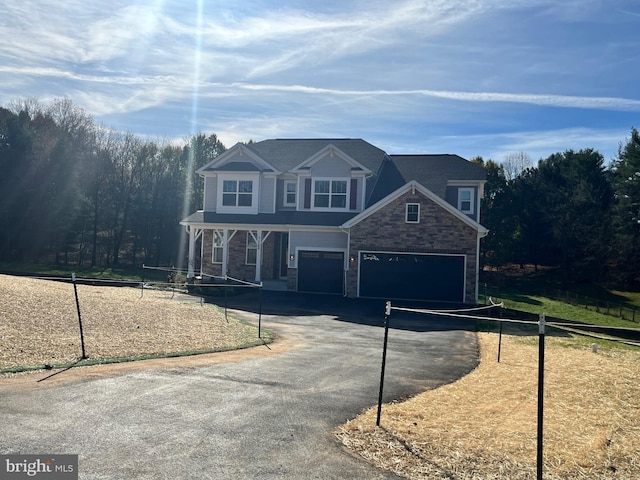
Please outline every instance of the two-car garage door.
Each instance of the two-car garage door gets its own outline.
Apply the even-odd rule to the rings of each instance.
[[[409,253],[371,252],[359,252],[359,289],[358,296],[363,297],[391,299],[404,299],[449,302],[464,302],[465,288],[465,255],[444,255]]]
[[[443,255],[433,254],[360,251],[358,261],[358,297],[370,298],[419,300],[458,303],[465,301],[465,255]],[[345,253],[337,251],[310,251],[300,250],[298,254],[298,291],[319,293],[342,294],[344,290],[344,277]]]

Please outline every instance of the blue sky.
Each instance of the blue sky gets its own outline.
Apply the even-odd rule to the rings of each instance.
[[[609,160],[634,126],[640,127],[640,1],[636,0],[378,0],[275,1],[69,0],[4,0],[0,6],[0,104],[6,106],[17,98],[36,97],[45,103],[55,98],[69,98],[106,126],[160,139],[179,140],[194,132],[216,133],[227,148],[240,141],[274,138],[342,137],[363,138],[390,153],[456,153],[468,158],[478,155],[500,161],[510,153],[525,151],[534,161],[565,149],[596,148]]]

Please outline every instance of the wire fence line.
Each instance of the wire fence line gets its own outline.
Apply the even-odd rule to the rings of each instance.
[[[640,328],[636,328],[600,325],[580,322],[564,321],[561,319],[552,319],[545,316],[547,326],[563,329],[570,329],[574,333],[587,336],[594,336],[589,331],[593,330],[607,333],[611,332],[611,338],[605,337],[598,337],[604,340],[608,340],[615,341],[636,346],[640,346],[640,344],[629,340],[640,340]],[[392,310],[456,318],[487,322],[495,322],[501,324],[509,323],[513,324],[532,325],[538,325],[540,321],[509,318],[484,316],[480,315],[469,315],[468,312],[475,311],[489,311],[498,308],[501,313],[504,308],[504,303],[494,304],[483,307],[452,310],[428,309],[421,309],[390,306]],[[615,333],[624,335],[620,338],[615,338]]]
[[[229,319],[226,302],[214,301],[219,308],[202,308],[205,299],[199,295],[187,295],[187,289],[173,283],[139,280],[101,279],[59,275],[23,274],[18,276],[7,275],[2,281],[2,292],[3,332],[0,353],[0,373],[6,373],[71,364],[79,360],[84,364],[138,359],[142,357],[171,356],[218,351],[263,344],[270,339],[270,333],[261,334],[261,303],[257,318],[258,337],[254,325]],[[245,282],[221,287],[253,288]]]
[[[479,321],[496,322],[500,325],[497,362],[500,362],[502,339],[502,325],[511,323],[538,326],[538,342],[537,421],[536,446],[536,480],[542,480],[544,473],[544,453],[545,383],[545,338],[547,326],[558,328],[574,328],[582,326],[607,328],[607,327],[588,324],[564,322],[547,322],[544,313],[539,314],[538,321],[476,315],[470,315],[471,312],[485,311],[489,313],[497,307],[500,312],[504,306],[500,304],[489,305],[484,308],[470,308],[454,310],[420,309],[416,308],[394,307],[391,302],[387,300],[385,310],[385,333],[384,340],[378,406],[376,424],[380,428],[382,409],[382,397],[384,385],[388,333],[391,315],[393,311],[414,313],[418,314]],[[640,333],[640,328],[615,327],[611,330]],[[572,333],[583,334],[579,331],[572,330]],[[619,339],[608,339],[617,341]]]
[[[638,323],[640,323],[640,308],[620,302],[598,299],[561,289],[543,288],[538,294],[543,297],[564,302],[571,305],[583,308],[606,315]],[[485,283],[481,287],[480,297],[484,296],[485,303],[491,296],[498,298],[505,296],[503,291],[497,286],[490,286]]]

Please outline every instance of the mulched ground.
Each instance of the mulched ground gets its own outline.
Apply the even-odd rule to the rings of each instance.
[[[256,327],[239,321],[231,317],[227,320],[222,310],[212,305],[201,305],[199,299],[178,293],[155,290],[126,287],[103,287],[77,285],[85,340],[85,350],[89,359],[128,357],[186,352],[222,350],[264,343],[258,337]],[[37,279],[0,275],[0,370],[8,368],[63,364],[77,361],[82,355],[80,333],[73,284]]]

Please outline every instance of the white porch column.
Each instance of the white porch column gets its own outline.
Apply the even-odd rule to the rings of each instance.
[[[203,231],[202,229],[197,229],[191,226],[187,226],[187,232],[189,236],[188,259],[188,273],[187,277],[192,279],[195,275],[195,244],[198,239],[202,235]]]
[[[258,230],[255,236],[252,231],[249,231],[256,243],[257,250],[256,255],[256,267],[255,282],[257,283],[261,282],[261,267],[263,255],[263,245],[266,240],[270,235],[271,231],[267,231],[265,235],[263,230]]]
[[[228,265],[229,237],[228,239],[229,230],[225,228],[222,235],[223,251],[221,274],[222,277],[226,277],[228,270]]]
[[[255,238],[257,250],[256,255],[256,267],[255,282],[257,283],[261,281],[261,274],[262,252],[262,235],[263,231],[258,229],[257,233],[257,237]],[[253,233],[250,234],[253,235]]]

